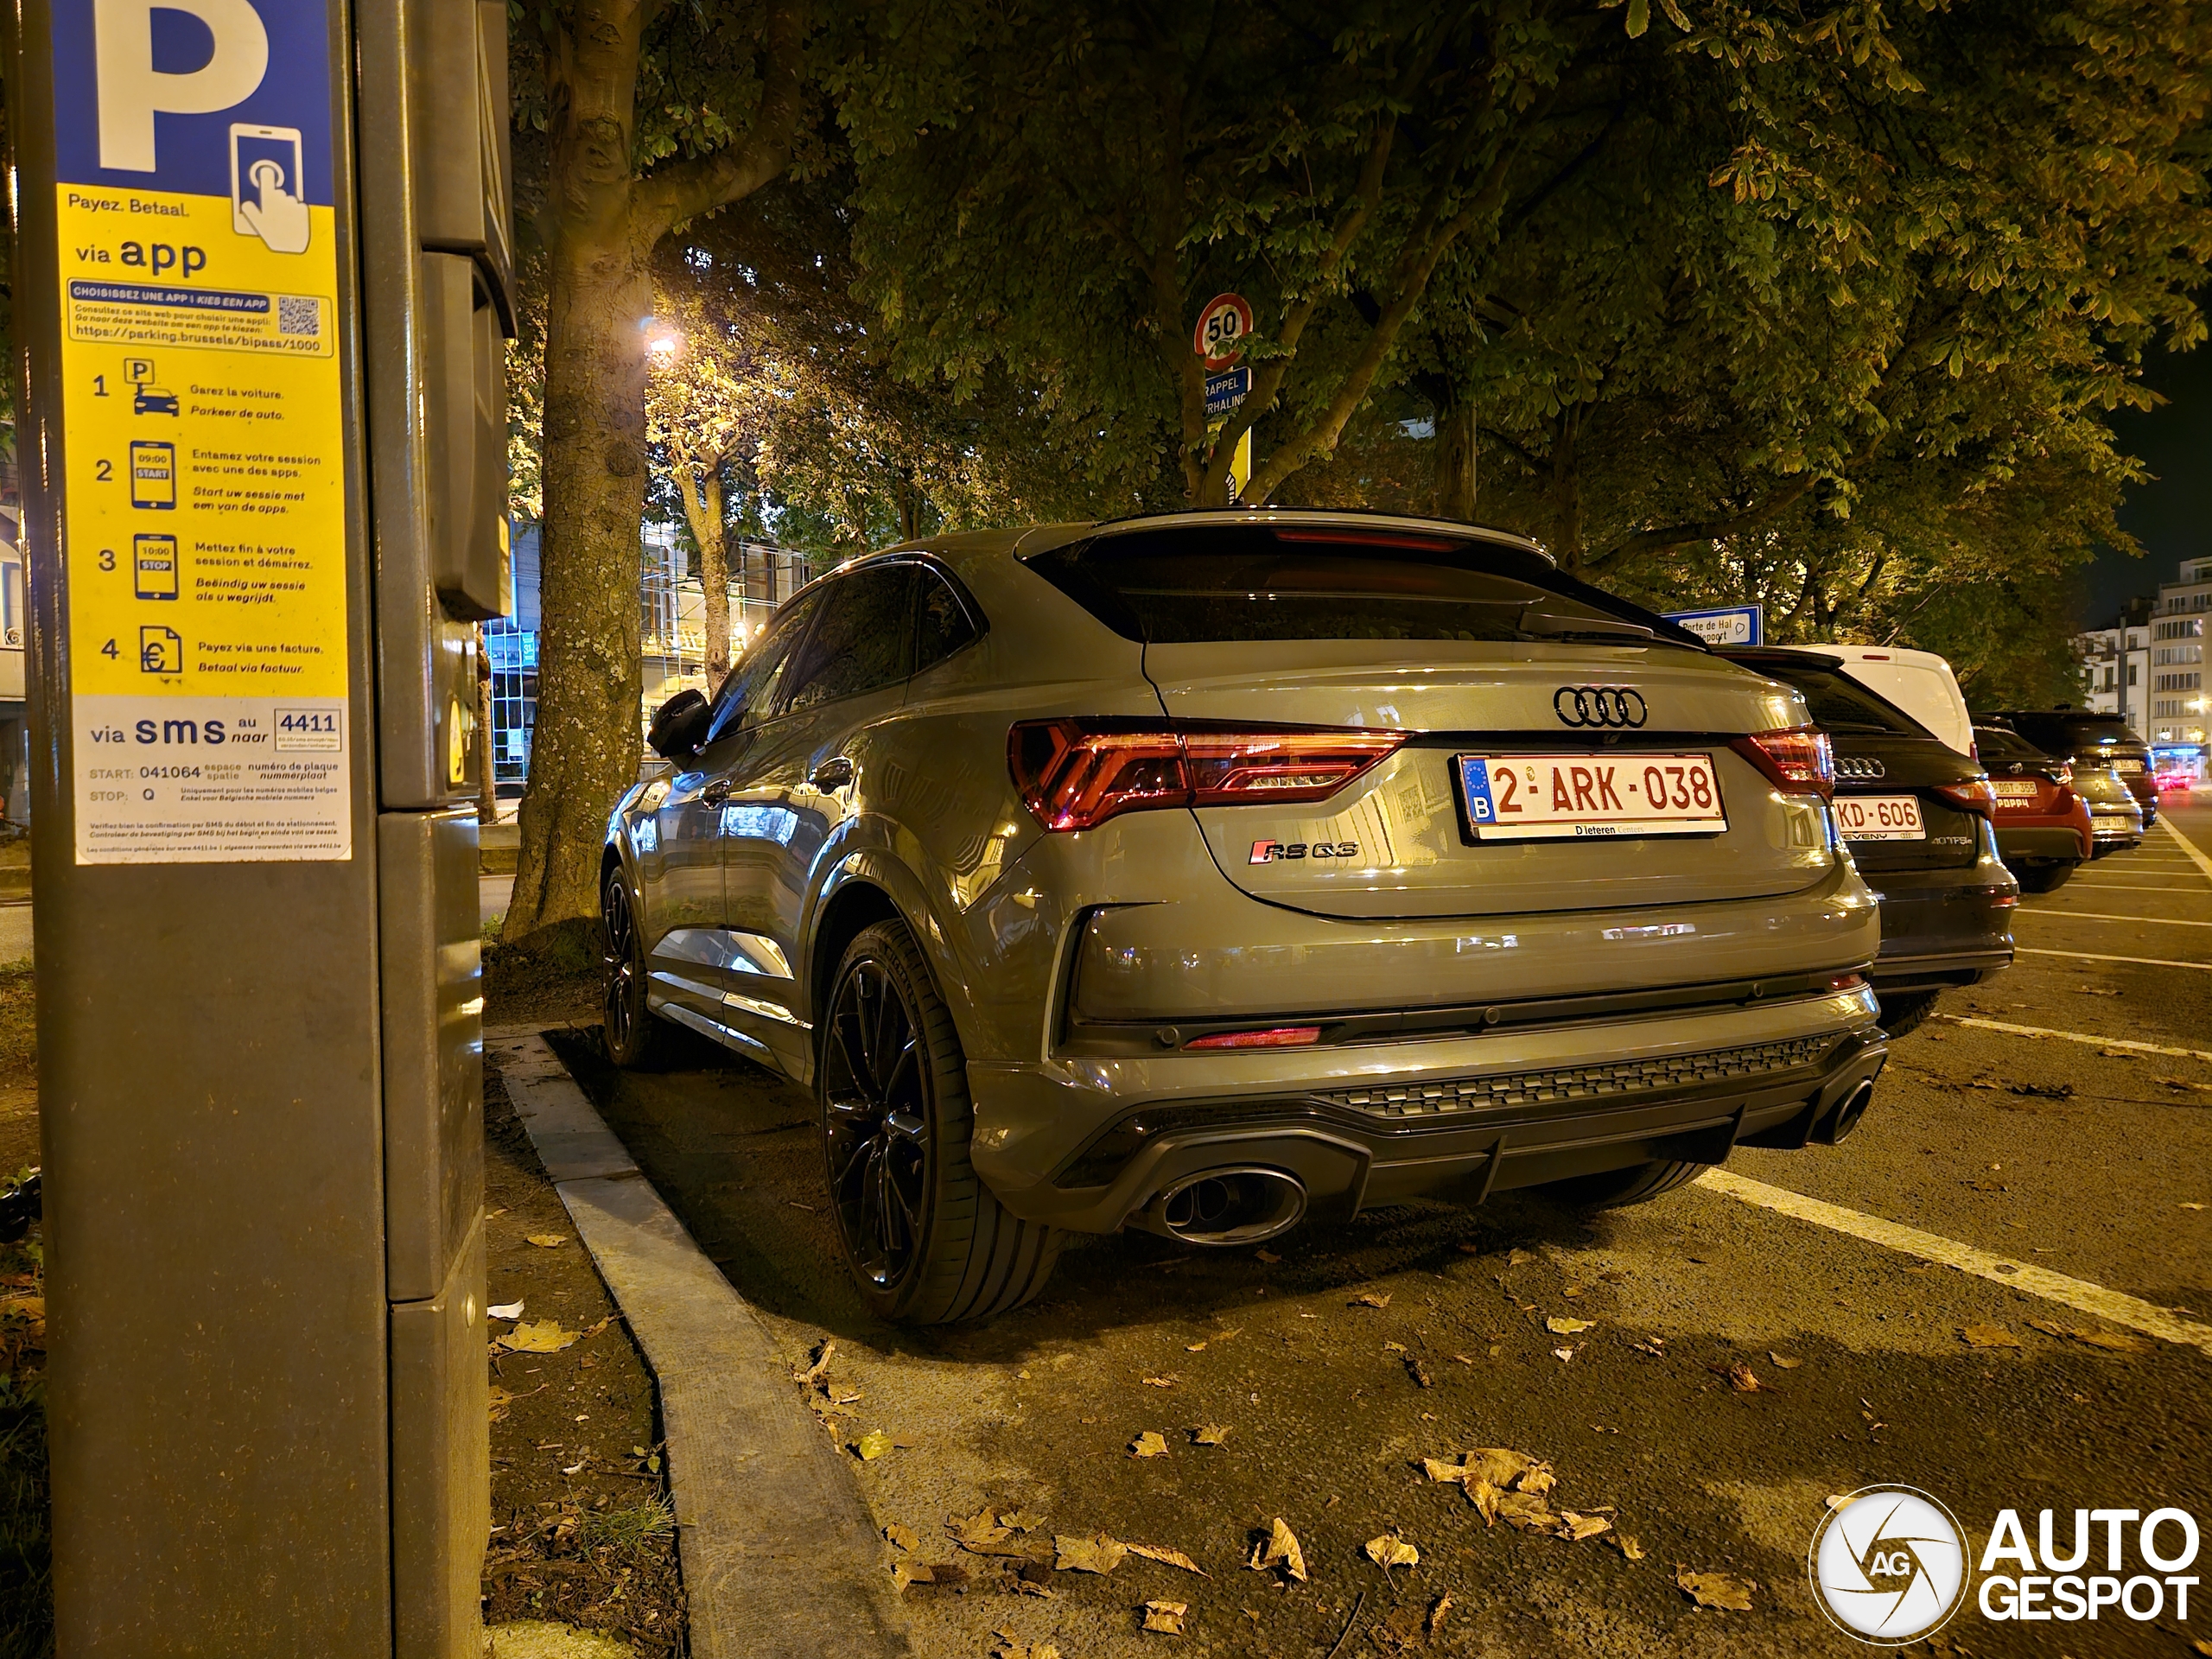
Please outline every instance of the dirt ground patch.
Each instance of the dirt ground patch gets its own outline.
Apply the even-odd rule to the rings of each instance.
[[[684,1652],[683,1599],[654,1384],[494,1073],[486,1073],[487,1295],[493,1309],[522,1304],[516,1319],[494,1319],[495,1333],[558,1325],[557,1352],[496,1351],[491,1360],[493,1528],[484,1579],[489,1621],[550,1618],[620,1636],[649,1656]]]

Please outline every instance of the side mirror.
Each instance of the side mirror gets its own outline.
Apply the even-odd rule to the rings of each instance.
[[[695,759],[708,733],[711,719],[711,706],[702,694],[695,690],[685,690],[669,700],[656,712],[648,729],[647,742],[655,752],[671,761],[681,763]]]

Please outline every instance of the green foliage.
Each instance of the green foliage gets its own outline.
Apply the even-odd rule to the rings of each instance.
[[[2180,0],[1999,1],[1802,10],[1737,0],[1665,0],[1543,11],[1503,0],[1478,5],[1132,7],[1078,3],[891,6],[833,73],[858,172],[855,246],[894,364],[907,378],[972,389],[996,372],[1036,384],[1040,403],[1091,435],[1095,465],[1199,501],[1219,499],[1221,460],[1195,407],[1189,326],[1207,296],[1236,289],[1255,303],[1256,496],[1462,512],[1478,471],[1481,517],[1535,533],[1570,567],[1659,603],[1758,599],[1784,638],[1874,638],[1936,645],[1993,682],[2058,676],[2069,571],[2098,543],[2126,545],[2112,513],[2139,468],[2113,442],[2109,414],[2148,401],[2136,378],[2145,351],[2194,343],[2212,232],[2205,188],[2210,12]],[[1472,443],[1408,437],[1406,421]]]

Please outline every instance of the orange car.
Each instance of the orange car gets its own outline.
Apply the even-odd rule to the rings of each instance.
[[[1993,823],[2000,854],[2025,893],[2048,893],[2063,885],[2094,853],[2090,804],[2074,790],[2072,764],[2044,753],[2009,728],[1977,725],[1974,730],[1977,751],[1990,776],[1996,797]]]

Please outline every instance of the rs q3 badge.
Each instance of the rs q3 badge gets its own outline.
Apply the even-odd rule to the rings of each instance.
[[[1351,842],[1302,843],[1299,842],[1284,843],[1270,839],[1255,840],[1251,845],[1249,862],[1255,865],[1306,859],[1351,859],[1358,855],[1358,843]]]

